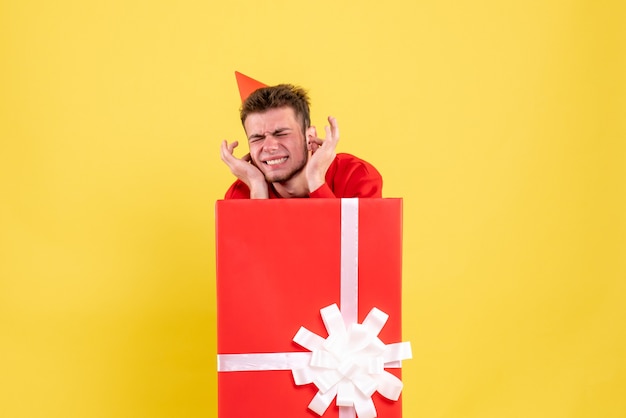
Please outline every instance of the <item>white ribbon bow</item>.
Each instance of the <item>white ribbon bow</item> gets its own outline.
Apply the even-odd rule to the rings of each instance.
[[[386,345],[377,337],[389,316],[377,308],[373,308],[361,324],[353,323],[346,329],[343,318],[337,305],[333,304],[320,310],[323,321],[329,335],[325,339],[301,326],[292,341],[313,352],[308,366],[291,368],[295,383],[299,385],[314,383],[319,390],[309,405],[309,409],[322,416],[332,401],[336,397],[336,405],[342,407],[354,407],[358,418],[373,418],[377,416],[375,407],[371,397],[377,391],[383,396],[395,402],[399,397],[403,386],[402,381],[392,374],[384,370],[385,366],[389,367],[391,363],[411,358],[411,348],[408,342]]]

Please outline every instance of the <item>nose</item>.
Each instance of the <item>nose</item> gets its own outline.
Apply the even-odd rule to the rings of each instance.
[[[274,151],[278,149],[278,145],[279,141],[278,142],[277,138],[270,134],[268,134],[265,138],[263,142],[263,147],[265,151]]]

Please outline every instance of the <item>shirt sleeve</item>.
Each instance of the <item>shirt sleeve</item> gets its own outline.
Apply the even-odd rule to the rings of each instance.
[[[327,183],[324,183],[324,184],[314,191],[309,194],[310,199],[311,198],[336,198],[335,194],[333,192],[330,187]]]
[[[345,169],[338,169],[327,176],[325,184],[309,194],[309,198],[335,198],[339,197],[348,198],[382,198],[382,177],[378,171],[370,164],[361,160],[351,164]]]
[[[250,199],[250,193],[249,189],[246,184],[239,180],[236,180],[230,187],[225,194],[224,200],[237,199]]]
[[[382,198],[382,177],[378,171],[373,166],[362,164],[355,169],[346,180],[345,197],[372,198]]]

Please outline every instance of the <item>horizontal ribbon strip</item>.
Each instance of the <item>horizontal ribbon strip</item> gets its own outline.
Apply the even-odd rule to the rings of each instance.
[[[222,354],[218,355],[218,372],[276,370],[291,370],[295,367],[303,367],[309,364],[312,356],[310,352],[280,352],[278,353],[258,353],[236,354]]]
[[[218,372],[257,371],[288,370],[293,370],[294,368],[308,366],[311,360],[312,352],[277,352],[275,353],[229,354],[220,354],[217,356],[218,360]],[[401,361],[393,361],[384,364],[384,368],[401,368]],[[408,360],[411,356],[403,358]],[[404,345],[410,343],[400,343]]]

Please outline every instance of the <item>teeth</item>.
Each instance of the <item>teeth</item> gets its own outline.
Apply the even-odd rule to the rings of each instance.
[[[287,157],[282,157],[282,158],[271,160],[266,161],[265,163],[269,165],[273,165],[282,163],[286,161],[287,159]]]

